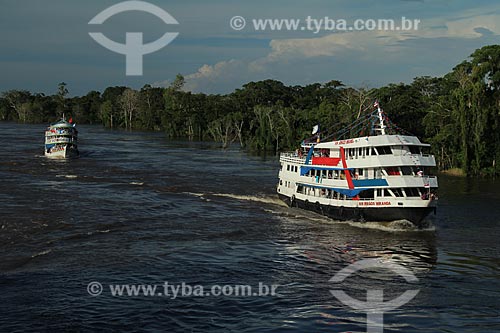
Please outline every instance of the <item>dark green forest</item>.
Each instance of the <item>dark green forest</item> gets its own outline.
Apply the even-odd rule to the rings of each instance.
[[[185,81],[180,74],[167,89],[145,85],[140,91],[121,86],[106,88],[104,92],[92,91],[84,96],[68,98],[68,86],[64,83],[59,84],[57,93],[52,96],[20,90],[13,90],[2,93],[0,100],[0,119],[4,121],[14,121],[22,123],[46,123],[56,121],[63,113],[80,124],[101,124],[107,127],[134,130],[164,131],[168,137],[218,141],[224,148],[235,142],[250,150],[278,151],[297,147],[303,139],[309,137],[313,126],[319,123],[322,129],[339,129],[349,124],[360,116],[364,109],[378,100],[386,113],[394,123],[432,145],[440,170],[459,168],[468,176],[494,176],[500,174],[500,168],[496,162],[500,157],[500,45],[490,45],[477,50],[466,60],[442,77],[418,77],[410,84],[393,84],[373,89],[347,87],[341,81],[333,80],[324,84],[317,83],[304,86],[287,86],[278,81],[270,80],[248,83],[228,95],[216,95],[196,94],[182,90]]]

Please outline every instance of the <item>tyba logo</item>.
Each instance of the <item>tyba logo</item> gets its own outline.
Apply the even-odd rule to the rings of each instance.
[[[101,33],[91,32],[88,34],[97,42],[104,47],[112,51],[126,56],[126,76],[139,76],[143,74],[143,55],[155,52],[166,46],[176,38],[178,33],[167,32],[162,37],[151,43],[143,44],[143,33],[137,32],[126,32],[126,40],[125,44],[121,44],[109,39]],[[96,25],[104,23],[108,19],[113,16],[120,13],[130,11],[140,11],[149,13],[158,17],[166,24],[178,24],[177,20],[171,16],[168,12],[157,6],[143,1],[125,1],[109,7],[97,14],[88,24]]]
[[[341,290],[330,290],[331,294],[344,304],[356,310],[367,313],[367,333],[383,333],[383,313],[393,310],[402,306],[412,300],[419,292],[419,290],[408,290],[399,296],[392,300],[384,302],[383,297],[383,290],[377,289],[367,289],[366,302],[355,299],[351,297]],[[343,282],[348,277],[359,270],[368,269],[387,269],[404,278],[406,282],[417,282],[418,280],[414,274],[404,267],[400,265],[392,263],[383,263],[375,258],[358,261],[346,267],[338,272],[334,277],[329,280],[330,282],[339,283]]]

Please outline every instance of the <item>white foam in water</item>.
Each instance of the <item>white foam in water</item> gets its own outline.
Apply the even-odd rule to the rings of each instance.
[[[43,251],[32,255],[31,257],[34,258],[44,255],[51,253],[53,251],[50,249],[46,250]]]
[[[186,192],[182,192],[185,194],[197,197],[203,198],[205,195],[206,194],[200,193]]]
[[[206,198],[211,196],[228,198],[238,200],[251,201],[264,203],[271,204],[288,207],[285,203],[276,196],[263,196],[241,195],[225,193],[204,193],[182,192],[185,194],[198,197],[204,200],[210,201],[211,200]]]
[[[197,197],[202,200],[204,200],[208,202],[212,200],[205,198],[206,194],[200,193],[186,192],[182,192],[182,193],[196,197]]]
[[[59,178],[62,177],[70,179],[75,179],[79,177],[76,175],[57,175],[55,176]]]
[[[144,182],[130,182],[131,185],[136,185],[140,186],[144,185]]]
[[[252,201],[265,203],[278,205],[281,206],[287,206],[285,203],[276,196],[261,196],[243,195],[231,194],[215,193],[211,195],[222,197],[225,197],[240,200]]]
[[[435,231],[435,227],[430,223],[426,228],[420,228],[415,225],[408,220],[402,219],[403,220],[398,220],[387,222],[366,222],[346,221],[346,223],[354,227],[360,228],[373,229],[382,231],[393,232],[401,232],[416,231],[420,232],[424,231],[428,232],[429,231]]]

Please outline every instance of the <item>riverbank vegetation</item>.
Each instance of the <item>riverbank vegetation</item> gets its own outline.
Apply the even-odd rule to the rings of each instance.
[[[163,131],[170,137],[182,137],[198,140],[212,139],[219,142],[225,147],[235,142],[248,149],[278,151],[297,147],[303,139],[308,137],[313,126],[320,123],[322,129],[340,129],[359,117],[364,109],[369,106],[377,99],[394,123],[431,144],[440,170],[459,168],[467,175],[500,175],[498,163],[500,159],[500,45],[491,45],[477,50],[465,61],[459,64],[449,73],[442,77],[418,77],[410,84],[392,84],[374,89],[346,87],[342,82],[335,80],[322,84],[318,83],[302,86],[287,86],[278,81],[270,80],[248,83],[228,95],[209,95],[182,91],[184,80],[180,74],[167,89],[145,85],[140,91],[121,86],[106,88],[104,92],[92,91],[85,95],[69,98],[66,83],[60,83],[56,94],[52,96],[20,90],[13,90],[2,93],[0,100],[0,120],[27,123],[53,122],[64,113],[79,123],[100,124],[110,128]]]

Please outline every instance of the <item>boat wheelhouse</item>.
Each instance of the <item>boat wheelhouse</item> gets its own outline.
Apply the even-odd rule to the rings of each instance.
[[[277,190],[280,198],[291,206],[313,211],[340,220],[365,221],[381,221],[408,220],[420,228],[423,224],[422,220],[430,213],[436,210],[438,179],[429,172],[436,165],[434,156],[429,153],[431,145],[423,143],[415,136],[399,134],[397,130],[401,130],[386,117],[379,105],[374,103],[375,110],[357,120],[348,128],[336,133],[345,136],[369,125],[371,135],[323,142],[319,142],[319,132],[312,143],[303,142],[301,149],[293,153],[281,153],[280,160],[279,182]]]
[[[52,158],[71,158],[80,156],[77,146],[77,138],[78,132],[75,125],[70,122],[66,121],[64,117],[59,121],[50,125],[45,132],[45,156]]]

